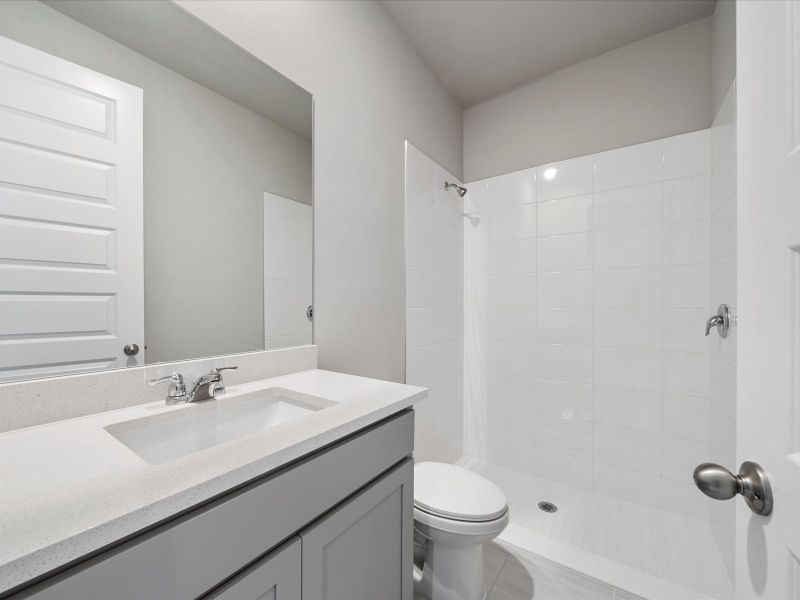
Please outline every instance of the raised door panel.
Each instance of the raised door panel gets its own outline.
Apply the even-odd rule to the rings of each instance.
[[[0,380],[144,364],[143,352],[129,358],[122,348],[132,342],[143,348],[143,90],[0,36]]]
[[[295,537],[291,541],[252,565],[204,598],[204,600],[301,600],[301,562],[302,558],[300,538]]]
[[[413,461],[408,459],[318,523],[301,534],[303,541],[303,600],[410,600],[412,596],[413,489]]]

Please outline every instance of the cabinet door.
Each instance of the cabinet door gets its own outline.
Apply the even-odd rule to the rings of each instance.
[[[295,537],[288,543],[257,562],[207,596],[203,600],[301,600],[301,564],[302,558],[300,538]]]
[[[304,600],[410,600],[412,595],[413,501],[413,461],[408,459],[301,534],[302,540],[303,567],[302,582]]]

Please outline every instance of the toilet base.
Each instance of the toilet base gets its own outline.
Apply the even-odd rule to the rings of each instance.
[[[415,577],[414,591],[415,595],[430,600],[485,600],[486,594],[484,583],[483,556],[483,544],[477,544],[450,546],[427,539],[425,559],[421,577]]]

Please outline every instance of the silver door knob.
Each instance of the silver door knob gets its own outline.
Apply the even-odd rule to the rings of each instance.
[[[130,356],[134,356],[138,354],[140,349],[138,345],[134,343],[124,345],[123,351],[125,355]]]
[[[712,328],[716,327],[721,338],[727,338],[729,333],[730,326],[729,309],[725,303],[719,305],[716,315],[713,316],[706,321],[705,330],[705,336],[709,335]]]
[[[765,516],[771,514],[773,507],[773,498],[770,484],[767,476],[761,466],[754,462],[746,461],[740,467],[739,474],[735,475],[721,465],[710,463],[702,463],[696,467],[693,474],[694,482],[703,493],[712,498],[719,500],[725,500],[730,499],[739,494],[743,496],[750,509],[757,514]]]

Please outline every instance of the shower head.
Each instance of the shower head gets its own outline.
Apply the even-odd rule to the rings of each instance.
[[[454,183],[445,182],[445,191],[452,187],[455,188],[459,196],[463,198],[467,193],[467,188],[460,186]]]

